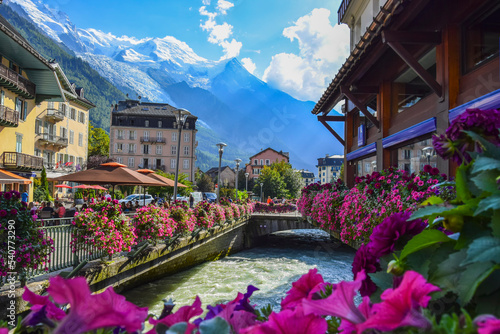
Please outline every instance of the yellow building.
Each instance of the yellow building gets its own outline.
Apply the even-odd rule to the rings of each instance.
[[[44,101],[36,108],[35,133],[35,143],[34,152],[36,156],[43,158],[43,163],[47,172],[47,179],[51,179],[81,170],[85,168],[88,152],[88,139],[89,109],[96,106],[84,97],[84,90],[70,83],[60,66],[55,63],[51,63],[57,75],[59,83],[64,94],[64,102]],[[52,189],[57,192],[54,197],[67,198],[70,192],[66,189]]]
[[[4,18],[0,15],[0,167],[32,180],[36,172],[41,170],[43,166],[43,158],[35,156],[35,124],[38,113],[38,105],[46,101],[64,101],[64,94],[53,66],[36,51],[29,44]],[[1,184],[1,190],[14,189],[23,192],[28,190],[30,201],[32,197],[32,186],[14,183],[14,184]]]

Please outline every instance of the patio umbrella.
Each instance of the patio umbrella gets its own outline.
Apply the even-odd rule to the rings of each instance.
[[[101,186],[97,185],[92,185],[88,187],[96,190],[107,190],[107,189]]]
[[[149,177],[164,183],[167,186],[174,187],[175,183],[175,181],[155,173],[153,170],[147,169],[141,169],[136,171],[138,172],[148,176]],[[178,182],[178,187],[188,187],[184,185]],[[145,193],[145,188],[144,190],[144,195]],[[145,203],[145,198],[144,201]]]
[[[80,185],[72,187],[72,188],[81,189],[91,189],[91,186],[83,184],[80,184]]]
[[[64,188],[71,189],[72,187],[68,185],[63,184],[59,184],[54,186],[57,188]]]
[[[85,170],[55,178],[52,180],[59,181],[68,181],[86,184],[93,184],[102,185],[109,184],[113,186],[113,196],[114,194],[114,185],[133,185],[156,186],[165,186],[165,183],[162,182],[127,168],[125,165],[114,162],[109,163],[105,163],[96,168]]]

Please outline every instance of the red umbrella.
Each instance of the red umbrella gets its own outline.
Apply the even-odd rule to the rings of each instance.
[[[72,187],[68,185],[63,184],[59,184],[54,186],[57,188],[66,188],[71,189]]]
[[[75,186],[71,188],[84,189],[92,189],[92,186],[87,185],[83,184],[77,186]]]
[[[107,190],[107,189],[101,186],[97,185],[92,185],[87,187],[98,190]]]

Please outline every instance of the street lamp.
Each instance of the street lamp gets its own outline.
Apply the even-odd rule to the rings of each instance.
[[[235,189],[238,190],[238,178],[239,166],[242,161],[242,160],[238,158],[239,159],[235,159],[236,165],[236,174]]]
[[[246,188],[245,189],[247,193],[248,191],[248,179],[249,173],[245,173],[246,181]]]
[[[177,109],[175,112],[176,122],[174,125],[174,129],[176,125],[178,129],[178,135],[177,142],[178,140],[177,148],[176,171],[175,171],[174,194],[174,202],[177,198],[178,182],[179,167],[180,149],[181,135],[182,129],[187,118],[190,114],[189,110],[183,109]]]
[[[221,164],[221,160],[225,145],[226,146],[228,146],[224,143],[221,142],[215,145],[219,148],[219,162],[218,173],[217,192],[217,204],[221,203],[220,202],[220,182]]]
[[[426,155],[427,159],[428,165],[430,165],[430,160],[432,155],[432,151],[434,148],[429,146],[422,149],[422,150],[425,155]]]
[[[261,200],[262,203],[263,201],[263,193],[262,186],[263,188],[263,183],[260,183],[261,191],[261,196],[260,194]]]

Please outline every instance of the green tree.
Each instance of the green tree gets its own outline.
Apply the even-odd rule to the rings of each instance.
[[[178,187],[178,194],[184,196],[188,196],[193,190],[193,183],[187,179],[189,175],[181,173],[178,177],[178,182],[186,186],[187,187]],[[148,187],[148,191],[150,194],[162,197],[163,196],[170,198],[173,196],[174,187]],[[157,174],[172,180],[175,180],[175,174],[171,173],[166,173],[160,170],[155,170]]]
[[[203,192],[213,192],[214,190],[214,184],[211,178],[206,174],[202,173],[198,178],[196,183],[198,188],[198,191]]]
[[[109,149],[110,139],[108,134],[104,130],[100,128],[94,127],[89,123],[88,149],[88,156],[102,156],[109,157]]]
[[[285,169],[282,174],[285,185],[287,192],[287,198],[292,199],[292,198],[296,198],[299,196],[299,192],[302,188],[302,178],[300,172],[295,171],[290,167]]]
[[[49,187],[45,168],[44,166],[41,172],[41,176],[39,186],[33,191],[35,192],[34,197],[37,197],[37,200],[48,201],[53,201],[53,199],[49,191]]]
[[[342,180],[344,180],[344,173],[345,167],[344,169],[344,164],[342,164],[340,168],[339,178]]]
[[[287,197],[287,193],[286,186],[284,182],[283,178],[278,171],[268,166],[264,166],[258,179],[255,183],[253,190],[254,194],[260,196],[261,192],[261,188],[260,183],[263,183],[262,191],[263,191],[264,201],[269,195],[272,198],[276,197],[279,198]]]

